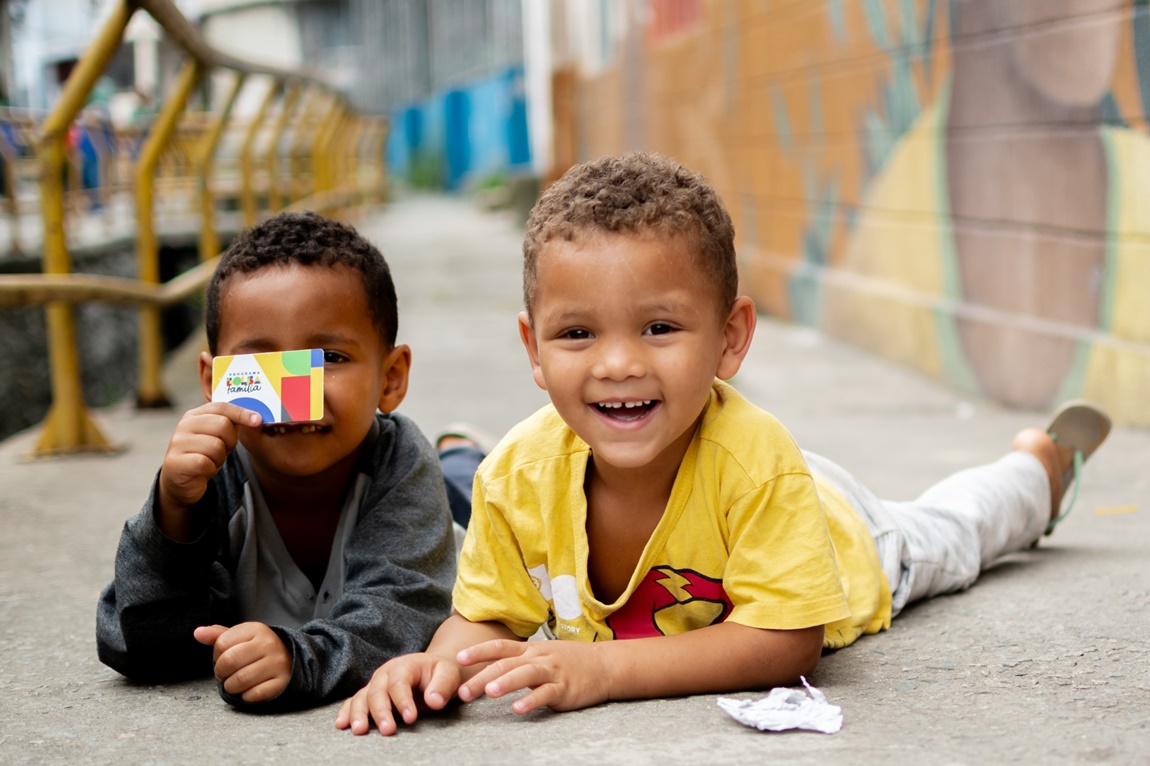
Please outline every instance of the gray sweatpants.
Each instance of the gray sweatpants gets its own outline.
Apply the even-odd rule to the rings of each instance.
[[[838,488],[865,520],[874,539],[882,565],[892,589],[892,616],[897,615],[907,604],[925,598],[965,589],[974,583],[981,571],[990,567],[1005,554],[1029,547],[1043,532],[1050,518],[1051,500],[1047,474],[1038,459],[1028,453],[1012,452],[993,463],[960,471],[935,484],[913,501],[901,502],[881,500],[837,464],[815,453],[803,452],[812,471]]]

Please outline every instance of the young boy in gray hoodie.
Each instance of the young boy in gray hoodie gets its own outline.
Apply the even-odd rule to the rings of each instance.
[[[223,699],[234,705],[262,709],[304,707],[347,696],[366,683],[375,667],[395,656],[422,650],[450,611],[455,555],[452,519],[436,452],[412,421],[394,412],[406,394],[412,352],[397,343],[397,300],[388,267],[380,252],[349,226],[310,213],[281,214],[242,233],[224,255],[207,288],[206,323],[209,351],[200,355],[199,372],[206,403],[187,412],[176,427],[143,510],[126,522],[116,557],[114,579],[102,594],[96,622],[100,660],[132,680],[163,682],[215,673]],[[322,348],[324,386],[322,420],[267,424],[257,412],[211,399],[213,356]]]

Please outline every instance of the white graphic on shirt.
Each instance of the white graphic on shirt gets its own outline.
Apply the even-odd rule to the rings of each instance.
[[[565,620],[573,620],[581,616],[582,612],[575,578],[570,575],[561,575],[554,578],[551,583],[551,587],[553,594],[553,604],[555,615],[559,618]]]
[[[559,619],[568,620],[573,620],[581,616],[582,612],[575,578],[570,575],[559,575],[552,580],[544,564],[527,570],[529,575],[544,599],[552,603],[554,613]]]

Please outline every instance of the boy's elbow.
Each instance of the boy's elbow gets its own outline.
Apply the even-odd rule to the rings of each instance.
[[[797,682],[800,676],[810,676],[815,670],[822,656],[824,633],[824,627],[821,625],[789,632],[791,636],[788,666],[793,674],[792,682]]]
[[[813,674],[817,667],[822,655],[822,638],[801,656],[797,665],[798,676],[809,676]]]

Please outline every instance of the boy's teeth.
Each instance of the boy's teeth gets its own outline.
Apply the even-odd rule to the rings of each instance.
[[[600,403],[599,407],[616,409],[623,408],[632,408],[644,406],[649,406],[653,400],[645,400],[641,401],[613,402]]]
[[[299,427],[299,432],[302,434],[308,434],[313,433],[319,430],[320,426],[316,424],[306,424]],[[282,425],[273,425],[271,427],[274,433],[281,435],[288,433],[288,426]]]

